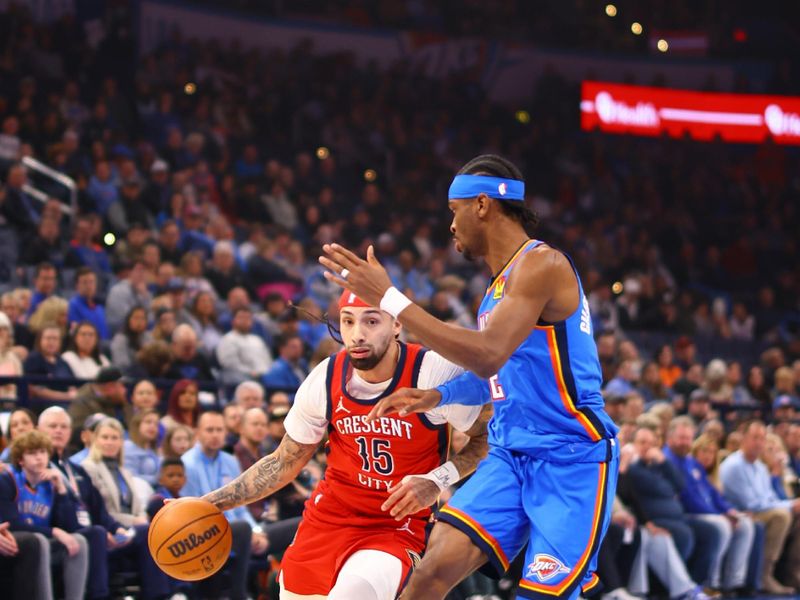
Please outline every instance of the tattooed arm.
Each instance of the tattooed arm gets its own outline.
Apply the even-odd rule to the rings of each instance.
[[[319,444],[303,444],[296,442],[286,433],[277,449],[272,453],[264,457],[228,484],[202,497],[224,511],[242,505],[252,503],[273,493],[294,480],[297,475],[313,455]]]
[[[431,476],[444,467],[440,467],[428,474],[404,477],[400,484],[388,490],[390,495],[382,506],[382,510],[386,511],[398,521],[425,508],[434,504],[442,492],[439,485],[432,480]],[[479,463],[488,453],[488,441],[487,424],[493,413],[492,404],[485,404],[470,428],[463,433],[469,436],[469,442],[455,455],[449,461],[458,472],[458,479],[462,479],[474,471]]]
[[[493,408],[491,403],[482,406],[481,411],[470,429],[464,433],[470,438],[468,442],[456,455],[452,456],[451,461],[457,469],[461,479],[464,478],[475,470],[478,464],[488,454],[488,423],[493,414]]]

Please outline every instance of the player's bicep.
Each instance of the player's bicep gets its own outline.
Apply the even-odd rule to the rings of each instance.
[[[485,345],[490,352],[492,362],[498,369],[528,336],[536,325],[546,305],[552,297],[553,281],[558,277],[560,266],[549,253],[541,256],[534,256],[530,253],[521,258],[506,286],[503,300],[495,306],[482,333],[485,339]]]

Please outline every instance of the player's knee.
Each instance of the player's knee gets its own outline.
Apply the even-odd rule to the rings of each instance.
[[[369,580],[354,574],[349,574],[344,577],[339,577],[334,587],[327,596],[328,600],[351,600],[356,598],[366,600],[386,600],[380,597],[378,593]]]
[[[420,585],[422,589],[430,588],[435,589],[449,589],[458,582],[458,575],[453,572],[452,566],[443,556],[437,557],[435,554],[430,556],[426,555],[414,571],[414,578]]]

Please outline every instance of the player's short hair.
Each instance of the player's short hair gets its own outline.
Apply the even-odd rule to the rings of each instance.
[[[521,171],[509,160],[495,154],[484,154],[471,159],[458,171],[457,175],[482,175],[524,181]],[[505,215],[517,221],[527,229],[531,230],[537,226],[539,221],[538,216],[523,202],[502,200],[496,199]]]

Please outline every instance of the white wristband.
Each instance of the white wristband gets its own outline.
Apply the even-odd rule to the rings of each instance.
[[[407,476],[402,479],[404,483],[409,477],[420,477],[434,482],[441,492],[458,482],[461,478],[459,473],[452,461],[449,461],[425,474]]]
[[[396,319],[400,313],[412,303],[412,301],[395,287],[389,287],[380,302],[380,309],[388,313]]]

